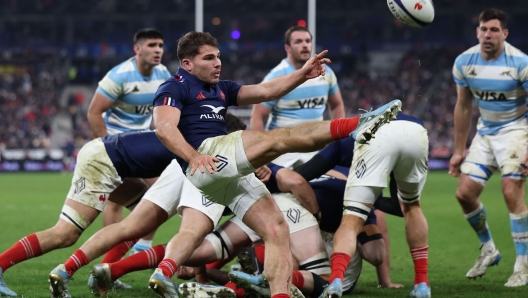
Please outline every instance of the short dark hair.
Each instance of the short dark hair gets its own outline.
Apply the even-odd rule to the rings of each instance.
[[[183,36],[178,40],[177,51],[177,55],[179,60],[181,61],[186,58],[193,58],[199,54],[199,48],[204,45],[209,45],[213,47],[219,48],[218,44],[217,39],[213,37],[210,33],[206,32],[202,32],[190,31]]]
[[[164,39],[162,33],[152,28],[143,28],[145,29],[141,29],[136,32],[133,39],[134,43],[135,44],[144,39]]]
[[[226,113],[225,120],[226,125],[228,134],[239,130],[244,130],[248,127],[247,126],[241,119],[229,113]]]
[[[293,32],[300,31],[308,32],[310,35],[311,40],[312,38],[312,36],[310,32],[306,27],[300,26],[291,26],[285,33],[284,40],[285,44],[290,45],[290,41],[291,35]]]
[[[508,28],[507,27],[507,16],[505,12],[501,10],[493,8],[491,8],[483,11],[479,16],[479,22],[486,22],[495,19],[499,20],[500,23],[503,30]]]

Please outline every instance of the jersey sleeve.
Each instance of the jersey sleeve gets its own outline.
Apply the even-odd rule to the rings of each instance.
[[[284,167],[277,165],[273,163],[270,163],[266,165],[270,168],[271,172],[271,175],[269,179],[265,184],[265,185],[270,192],[271,193],[276,193],[280,192],[277,182],[276,177],[278,171]]]
[[[120,75],[116,74],[112,69],[105,76],[98,84],[97,92],[103,95],[109,99],[113,101],[117,100],[119,96],[123,94],[123,80]]]
[[[224,81],[220,81],[219,86],[220,84],[221,90],[225,90],[226,101],[228,104],[228,106],[238,106],[237,98],[239,91],[242,86],[238,83],[233,81],[226,80]]]
[[[523,58],[520,63],[518,71],[519,75],[519,80],[523,87],[526,92],[528,92],[528,56],[524,54]]]
[[[468,83],[467,83],[465,75],[463,73],[463,60],[462,56],[460,56],[456,58],[452,71],[453,77],[454,80],[457,85],[458,86],[462,88],[468,87]]]
[[[164,105],[175,107],[181,110],[186,100],[189,96],[189,92],[183,83],[178,82],[174,80],[169,80],[160,85],[155,95],[153,102],[153,107]]]

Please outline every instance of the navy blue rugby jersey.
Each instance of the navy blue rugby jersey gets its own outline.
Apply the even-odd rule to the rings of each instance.
[[[178,72],[162,84],[161,84],[156,93],[153,103],[154,107],[165,105],[177,108],[181,111],[181,115],[178,127],[187,142],[196,149],[200,146],[203,141],[208,138],[227,134],[225,120],[225,116],[228,106],[237,106],[237,95],[242,85],[232,81],[222,80],[217,84],[210,85],[205,83],[182,68],[179,68]]]
[[[181,159],[173,153],[159,140],[154,131],[131,131],[112,135],[108,135],[102,138],[104,144],[107,152],[115,168],[122,179],[129,177],[140,178],[149,178],[158,177],[174,158],[181,164]]]

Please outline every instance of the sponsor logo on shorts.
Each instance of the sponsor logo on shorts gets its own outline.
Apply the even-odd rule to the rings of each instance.
[[[362,178],[365,173],[367,169],[366,163],[365,163],[364,159],[361,159],[358,163],[356,167],[355,172],[357,178]]]
[[[219,172],[223,169],[228,165],[228,159],[225,157],[220,155],[216,155],[215,157],[220,160],[217,164],[217,172]]]
[[[203,195],[202,196],[202,205],[206,207],[208,207],[214,204],[213,203],[213,202],[209,200]]]
[[[77,194],[81,192],[85,187],[85,178],[81,177],[78,181],[75,182],[75,194]]]
[[[287,212],[287,216],[294,224],[300,221],[300,217],[301,213],[299,209],[290,208]]]

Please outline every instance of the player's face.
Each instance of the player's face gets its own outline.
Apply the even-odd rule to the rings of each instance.
[[[221,67],[220,52],[218,48],[208,45],[202,45],[200,48],[199,54],[192,59],[185,59],[182,61],[184,68],[192,74],[198,77],[202,81],[209,84],[215,84],[219,82],[220,78]]]
[[[163,49],[164,44],[162,39],[147,39],[138,42],[134,48],[137,56],[141,59],[144,64],[155,66],[161,63],[162,56],[164,52],[164,47]]]
[[[499,20],[495,19],[485,22],[481,22],[477,30],[477,37],[481,46],[481,51],[489,55],[493,55],[497,54],[497,51],[502,50],[504,42],[508,34],[508,30],[502,28]]]
[[[311,55],[312,44],[312,40],[309,32],[303,31],[293,31],[290,37],[290,44],[285,46],[286,51],[291,58],[298,64],[303,64],[310,59]]]

